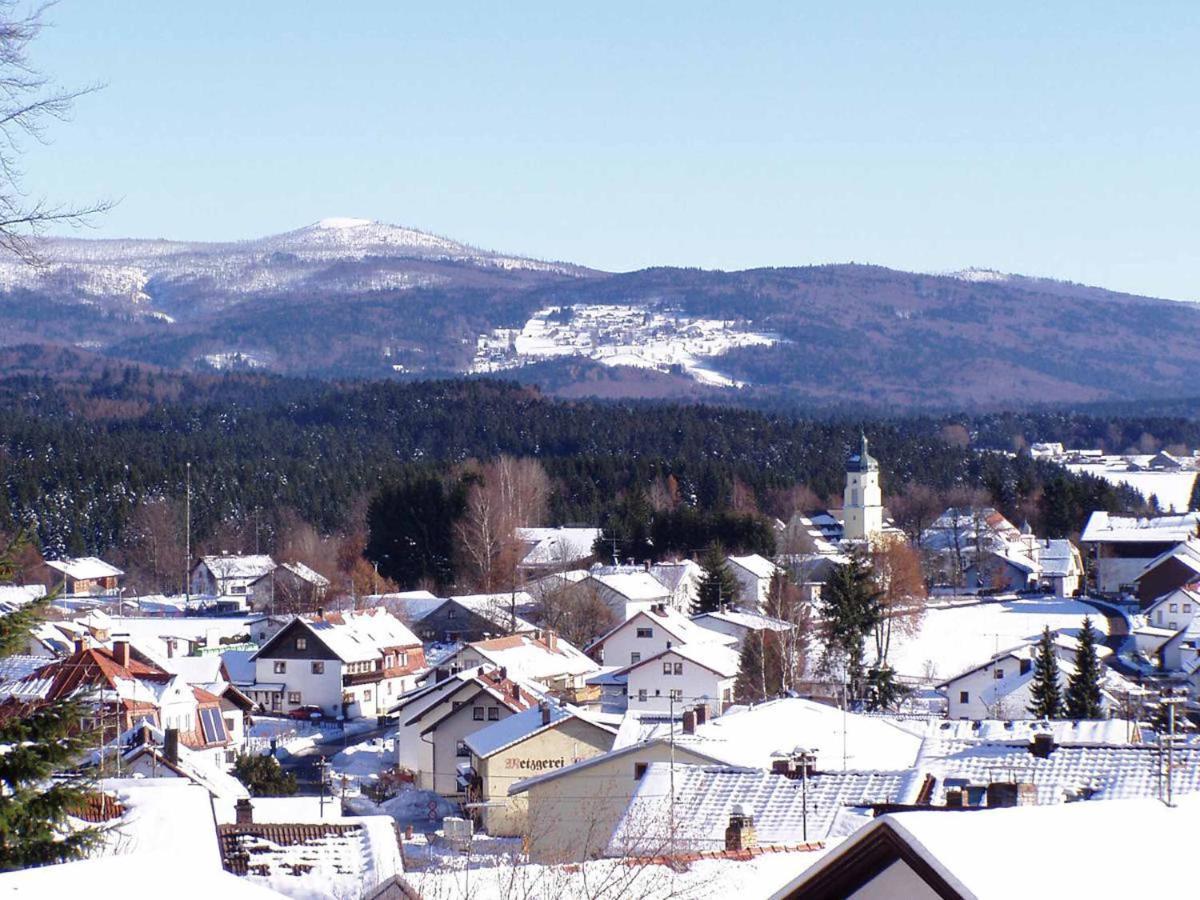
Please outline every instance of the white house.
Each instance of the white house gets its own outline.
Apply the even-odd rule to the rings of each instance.
[[[202,556],[193,564],[190,574],[190,590],[193,595],[220,597],[247,597],[251,592],[251,586],[276,568],[274,560],[268,555],[236,555],[220,554]]]
[[[734,649],[741,650],[748,636],[766,632],[782,633],[790,631],[795,627],[790,623],[761,613],[735,607],[702,614],[693,617],[692,621],[706,630],[714,631],[735,640]]]
[[[1200,531],[1200,512],[1144,518],[1112,515],[1104,511],[1092,512],[1080,538],[1081,543],[1089,546],[1095,557],[1096,589],[1104,593],[1115,593],[1135,590],[1137,581],[1150,563]]]
[[[548,629],[540,632],[515,634],[466,644],[453,654],[439,663],[438,669],[450,673],[473,670],[481,666],[494,666],[504,670],[516,678],[535,683],[547,690],[570,692],[582,690],[588,677],[596,673],[599,667],[590,657]]]
[[[699,595],[699,586],[703,577],[703,568],[692,559],[659,562],[651,565],[650,573],[665,586],[670,593],[669,605],[683,613],[690,613],[697,603]]]
[[[625,566],[621,567],[594,567],[587,578],[577,584],[581,589],[593,591],[612,611],[615,617],[623,620],[653,605],[672,603],[672,591],[649,571],[643,568]]]
[[[1178,631],[1190,625],[1200,610],[1200,590],[1193,586],[1175,589],[1158,598],[1146,609],[1144,614],[1148,623],[1156,627]]]
[[[771,581],[777,570],[774,563],[758,554],[751,554],[743,556],[729,556],[726,561],[740,588],[739,604],[754,609],[761,609],[768,599]]]
[[[710,643],[676,645],[617,671],[626,677],[628,707],[629,711],[667,713],[681,710],[686,706],[705,705],[713,716],[719,715],[732,704],[734,684],[740,667],[738,652],[722,644]]]
[[[583,564],[593,556],[593,546],[601,533],[601,529],[592,527],[570,527],[548,528],[522,527],[516,529],[516,538],[521,544],[523,554],[518,566],[521,571],[534,575],[540,575],[567,570]]]
[[[623,621],[586,648],[585,652],[604,665],[622,667],[634,664],[673,647],[693,643],[711,643],[732,645],[737,639],[714,629],[705,628],[703,623],[690,619],[669,606],[660,604],[636,613]]]
[[[327,716],[351,718],[382,715],[399,696],[414,686],[416,673],[425,667],[423,644],[407,627],[381,607],[354,612],[330,613],[309,617],[295,617],[264,644],[252,657],[255,668],[255,683],[242,689],[267,709],[280,714],[304,706],[318,706]]]
[[[998,653],[988,660],[938,685],[947,695],[948,717],[952,719],[1012,719],[1026,717],[1032,700],[1031,690],[1038,646],[1038,642],[1030,642]],[[1065,692],[1069,678],[1074,670],[1074,659],[1078,644],[1075,638],[1056,635],[1054,642],[1059,674],[1060,688]],[[1113,698],[1124,692],[1136,693],[1137,689],[1114,671],[1105,667],[1103,671],[1102,704],[1106,708],[1113,705]],[[1111,655],[1111,650],[1102,644],[1096,643],[1097,656],[1102,660]]]

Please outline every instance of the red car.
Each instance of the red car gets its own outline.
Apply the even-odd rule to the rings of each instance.
[[[324,714],[322,710],[319,706],[313,706],[302,706],[290,711],[287,715],[288,718],[302,720],[314,720],[322,718]]]

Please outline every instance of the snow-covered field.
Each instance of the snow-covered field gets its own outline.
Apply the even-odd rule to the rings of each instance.
[[[948,678],[985,661],[997,652],[1039,637],[1045,626],[1068,633],[1077,633],[1085,615],[1091,616],[1093,628],[1107,635],[1108,621],[1093,607],[1078,601],[1050,596],[1041,598],[1006,600],[927,610],[918,633],[912,637],[894,636],[889,659],[900,675],[918,677]]]
[[[700,383],[728,387],[742,386],[704,362],[739,347],[768,346],[779,340],[774,336],[748,330],[738,323],[711,319],[692,319],[670,310],[651,310],[630,304],[576,305],[566,310],[550,306],[535,313],[521,329],[499,329],[478,338],[476,355],[470,370],[473,374],[501,371],[549,358],[574,356],[588,358],[610,366],[625,366],[666,371],[675,366]]]
[[[1165,511],[1183,512],[1188,510],[1194,481],[1197,473],[1191,470],[1173,471],[1123,471],[1104,464],[1068,464],[1067,468],[1074,472],[1091,474],[1115,484],[1124,483],[1137,490],[1147,499],[1152,495],[1156,495],[1160,507]]]

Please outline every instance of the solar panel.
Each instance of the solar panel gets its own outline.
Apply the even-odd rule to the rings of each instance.
[[[201,723],[206,743],[216,743],[226,740],[226,733],[223,720],[219,709],[211,708],[205,708],[200,710]]]

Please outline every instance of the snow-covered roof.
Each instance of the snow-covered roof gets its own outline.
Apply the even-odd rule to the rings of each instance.
[[[389,816],[343,817],[335,822],[223,824],[217,830],[225,868],[254,883],[295,897],[298,883],[306,897],[364,897],[402,872],[403,866],[393,819]]]
[[[651,573],[644,570],[608,572],[601,568],[592,570],[590,574],[592,579],[604,587],[632,601],[650,601],[667,600],[670,596],[670,590]]]
[[[445,598],[438,597],[430,592],[423,590],[410,591],[367,596],[362,599],[367,605],[381,605],[408,624],[414,623],[445,602]]]
[[[538,566],[569,565],[592,556],[594,543],[601,533],[601,529],[588,527],[566,527],[562,528],[517,528],[516,538],[523,543],[532,545],[521,561],[523,566]]]
[[[13,612],[46,595],[46,588],[42,585],[0,585],[0,617]]]
[[[737,643],[735,638],[707,628],[668,605],[659,605],[640,611],[612,628],[585,649],[589,653],[603,646],[610,637],[619,632],[648,625],[660,627],[669,634],[676,643],[709,643],[728,644]]]
[[[101,856],[52,865],[39,866],[0,873],[0,895],[36,898],[88,898],[92,900],[118,900],[128,896],[131,873],[142,883],[149,885],[171,885],[179,882],[181,870],[179,854],[173,844],[170,850],[128,852],[118,856]],[[188,894],[197,897],[218,897],[222,900],[280,900],[283,894],[251,883],[217,867],[197,867],[184,862]],[[163,835],[173,835],[171,829],[163,829]]]
[[[923,719],[890,719],[900,728],[928,740],[927,748],[932,748],[937,741],[993,742],[1030,741],[1038,734],[1051,734],[1057,743],[1108,745],[1140,743],[1141,733],[1137,723],[1122,719],[1084,720],[971,720],[930,718]]]
[[[764,579],[770,579],[776,573],[776,567],[774,563],[758,554],[750,554],[742,556],[729,556],[728,561],[742,568],[757,578]]]
[[[596,672],[599,666],[584,653],[562,638],[555,638],[553,650],[545,641],[524,633],[475,642],[468,645],[482,658],[519,676],[536,681],[565,676],[587,675]]]
[[[176,656],[160,660],[161,668],[179,677],[184,683],[192,685],[202,685],[209,684],[222,680],[220,672],[223,658],[220,654],[205,654],[193,657]]]
[[[736,677],[740,669],[740,654],[734,649],[725,645],[711,642],[704,643],[689,643],[676,645],[650,658],[646,662],[674,654],[692,662],[724,678]],[[631,670],[641,667],[644,663],[636,663],[627,668]]]
[[[124,575],[123,571],[111,565],[96,557],[80,557],[49,561],[44,563],[49,567],[75,580],[87,580],[119,576]]]
[[[122,758],[128,766],[143,756],[151,757],[164,775],[174,771],[176,781],[185,780],[201,787],[213,798],[230,802],[250,796],[246,786],[230,773],[213,764],[212,760],[202,752],[194,750],[182,743],[178,747],[178,753],[175,761],[168,761],[162,750],[165,736],[162,728],[143,718],[134,722],[134,727],[117,736],[105,749],[105,758],[110,760],[115,747],[120,747]],[[148,728],[152,744],[133,743],[142,727]],[[93,763],[99,760],[99,751],[92,751],[91,756]]]
[[[1110,843],[1114,834],[1121,834],[1120,853],[1123,860],[1190,858],[1194,843],[1192,823],[1200,809],[1200,798],[1186,797],[1174,808],[1149,800],[1100,803],[1076,803],[1057,806],[1021,806],[964,813],[922,811],[895,813],[877,819],[776,893],[776,897],[802,895],[807,884],[831,871],[863,865],[858,850],[867,842],[876,840],[881,830],[890,830],[960,896],[984,898],[1039,897],[1103,897],[1136,896],[1146,892],[1146,871],[1137,864],[1073,865],[1069,861],[1085,859]],[[1002,848],[1003,864],[997,864],[998,848]]]
[[[386,648],[419,646],[421,642],[414,633],[398,619],[381,606],[356,611],[330,612],[318,617],[296,617],[343,662],[364,662],[377,659]],[[255,654],[254,659],[271,649],[274,637]]]
[[[758,845],[788,845],[823,840],[843,807],[894,802],[908,777],[908,772],[827,772],[810,775],[806,783],[762,769],[675,764],[652,762],[640,780],[632,800],[615,829],[608,848],[608,855],[655,855],[661,852],[663,833],[667,830],[673,801],[676,826],[672,838],[672,852],[724,850],[726,829],[736,805],[753,816]]]
[[[1177,588],[1159,597],[1149,606],[1144,611],[1144,615],[1149,619],[1157,609],[1169,603],[1190,602],[1197,605],[1196,609],[1200,613],[1200,590],[1197,590],[1195,585]],[[1136,630],[1147,630],[1153,628],[1152,624]],[[1170,630],[1173,635],[1175,630]]]
[[[1037,543],[1038,560],[1044,577],[1063,577],[1083,573],[1079,551],[1069,539],[1047,539]]]
[[[1189,537],[1184,541],[1165,551],[1147,564],[1142,570],[1141,576],[1169,560],[1173,559],[1190,568],[1196,573],[1200,573],[1200,541],[1193,537]]]
[[[1087,543],[1106,542],[1112,543],[1133,542],[1181,542],[1197,535],[1200,528],[1200,512],[1153,517],[1115,516],[1105,511],[1096,511],[1091,514],[1081,536],[1081,542]]]
[[[525,591],[451,596],[447,602],[452,601],[494,623],[505,631],[531,631],[537,629],[534,625],[518,615],[514,617],[513,610],[522,610],[533,604],[533,598]],[[515,618],[515,628],[511,627]]]
[[[549,722],[543,722],[543,707],[536,706],[489,725],[464,738],[466,744],[477,757],[487,758],[545,730],[555,727],[563,721],[575,718],[615,735],[615,729],[599,720],[596,716],[580,708],[569,705],[547,704]]]
[[[220,554],[201,556],[201,561],[217,579],[256,579],[276,569],[276,562],[268,555],[233,555]]]
[[[282,568],[286,569],[300,579],[317,587],[328,587],[331,583],[329,579],[299,561],[293,562],[286,562],[282,564]]]
[[[752,611],[744,610],[735,607],[715,612],[703,613],[693,617],[692,621],[703,627],[706,620],[711,620],[725,622],[752,631],[765,630],[779,632],[787,631],[793,628],[791,624],[783,620]]]
[[[236,685],[245,685],[254,684],[256,677],[256,667],[253,659],[255,651],[247,650],[231,650],[222,652],[221,657],[229,674],[231,682]]]

